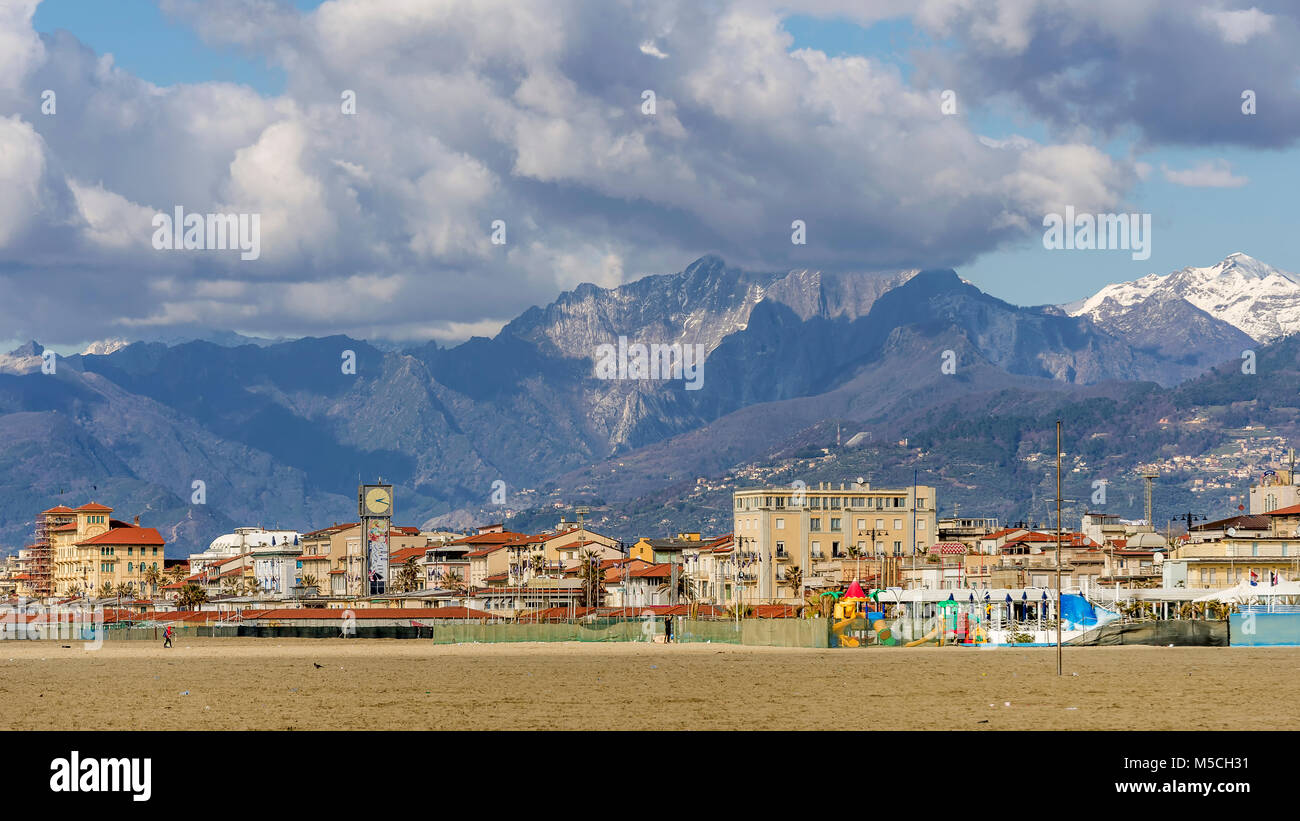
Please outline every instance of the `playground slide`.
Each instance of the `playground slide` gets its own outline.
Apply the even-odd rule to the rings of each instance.
[[[851,627],[859,629],[863,626],[863,619],[857,615],[834,623],[832,626],[832,632],[840,646],[849,647],[856,647],[860,646],[860,641],[856,637],[843,635],[843,631]],[[861,622],[855,626],[854,622]]]
[[[908,642],[903,646],[907,647],[913,647],[932,642],[937,642],[940,627],[936,626],[922,637],[918,639]]]

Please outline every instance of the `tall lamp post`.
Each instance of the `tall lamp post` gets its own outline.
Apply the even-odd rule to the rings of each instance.
[[[1058,419],[1056,423],[1056,454],[1057,458],[1056,487],[1057,520],[1056,557],[1056,635],[1058,676],[1063,675],[1063,670],[1061,636],[1061,622],[1062,618],[1061,609],[1061,542],[1062,538],[1061,505],[1061,442],[1062,422]]]

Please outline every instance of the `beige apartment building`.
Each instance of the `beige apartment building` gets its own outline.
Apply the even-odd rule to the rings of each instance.
[[[73,509],[61,505],[42,512],[44,531],[52,558],[54,590],[57,595],[67,596],[78,592],[99,593],[105,584],[114,589],[120,584],[129,583],[138,594],[150,594],[154,590],[145,582],[146,570],[153,566],[161,572],[164,567],[164,540],[155,528],[146,528],[111,518],[112,508],[92,502]]]
[[[823,574],[831,573],[839,584],[844,561],[869,556],[903,557],[925,552],[936,540],[936,500],[934,487],[874,488],[868,482],[820,483],[815,487],[769,487],[738,490],[733,493],[734,543],[732,574],[744,603],[758,604],[773,601],[800,602],[804,589],[819,582]]]

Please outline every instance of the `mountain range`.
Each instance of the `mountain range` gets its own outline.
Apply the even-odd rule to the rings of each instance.
[[[223,332],[209,340],[94,344],[43,374],[41,346],[34,342],[0,357],[0,544],[11,551],[26,541],[36,512],[56,504],[97,500],[164,532],[170,555],[186,555],[237,524],[260,524],[305,530],[352,518],[356,483],[381,477],[396,484],[397,518],[405,523],[464,526],[491,518],[553,526],[558,507],[584,501],[597,506],[594,521],[620,537],[727,525],[727,488],[746,481],[871,475],[878,481],[921,481],[940,485],[940,502],[1004,517],[1031,515],[1040,495],[1025,466],[1056,415],[1088,435],[1087,454],[1122,486],[1137,463],[1184,449],[1193,457],[1224,447],[1228,427],[1258,419],[1285,433],[1293,422],[1280,398],[1296,368],[1284,355],[1300,322],[1300,279],[1238,253],[1217,264],[1107,287],[1085,300],[1065,306],[1016,306],[984,293],[949,269],[853,273],[743,271],[706,256],[676,274],[650,276],[612,289],[584,284],[520,315],[494,336],[445,347],[432,343],[402,347],[341,337],[254,341]],[[676,379],[598,379],[592,367],[596,348],[622,337],[637,343],[701,345],[706,354],[699,391]],[[1246,381],[1236,367],[1245,349],[1258,350],[1260,369]],[[504,507],[491,504],[497,480],[508,488]],[[1134,513],[1126,491],[1118,512]],[[202,482],[203,504],[194,503],[196,482]],[[355,374],[340,366],[351,351]]]

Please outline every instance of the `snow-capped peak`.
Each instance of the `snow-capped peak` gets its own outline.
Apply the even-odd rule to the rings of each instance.
[[[118,338],[112,338],[91,342],[82,353],[82,355],[107,355],[128,346],[130,342],[124,339]]]
[[[1259,342],[1266,342],[1300,330],[1300,276],[1271,266],[1238,251],[1213,266],[1189,267],[1164,275],[1150,274],[1135,281],[1107,285],[1091,297],[1062,307],[1073,316],[1086,315],[1103,325],[1109,319],[1148,299],[1169,300],[1185,300],[1214,317],[1234,326]]]

